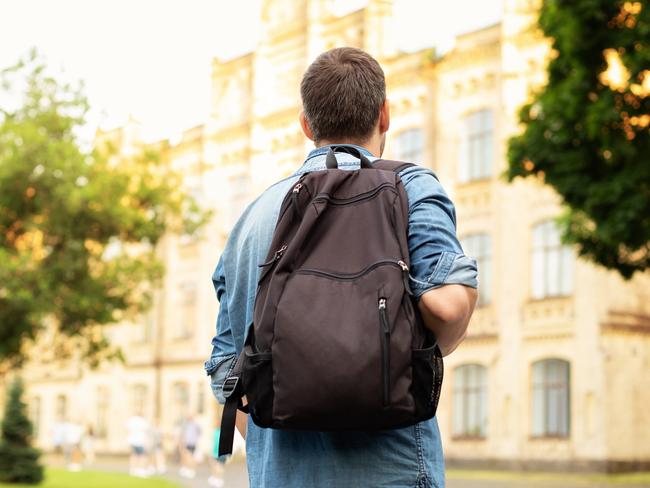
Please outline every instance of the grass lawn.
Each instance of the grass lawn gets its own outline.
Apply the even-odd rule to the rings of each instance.
[[[167,480],[155,477],[144,479],[132,477],[125,474],[94,471],[68,472],[67,470],[54,468],[46,468],[45,479],[41,485],[5,484],[0,482],[0,487],[5,488],[105,488],[179,488],[179,485]]]
[[[614,486],[638,485],[648,485],[650,488],[650,472],[645,472],[614,474],[580,473],[547,473],[525,472],[491,471],[456,470],[447,470],[446,475],[450,479],[519,481],[542,482],[549,482],[547,483],[559,482],[573,486],[592,486],[596,484],[606,484]]]

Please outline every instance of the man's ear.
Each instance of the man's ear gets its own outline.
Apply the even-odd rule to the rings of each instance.
[[[381,135],[388,131],[390,124],[390,113],[389,102],[386,98],[380,110],[379,121],[379,131]]]
[[[299,115],[299,121],[303,132],[307,138],[313,141],[314,141],[314,137],[311,129],[308,122],[305,114],[302,110]]]

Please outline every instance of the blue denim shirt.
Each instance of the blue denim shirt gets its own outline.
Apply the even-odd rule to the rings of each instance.
[[[437,420],[433,419],[406,428],[372,433],[345,433],[299,432],[259,428],[249,418],[246,444],[250,487],[410,487],[444,487],[444,462]],[[257,265],[266,258],[283,198],[303,172],[325,170],[326,146],[312,151],[301,168],[292,175],[271,186],[246,209],[234,227],[213,276],[213,282],[220,305],[211,357],[205,364],[215,397],[223,404],[222,385],[243,345],[248,327],[252,322],[259,269]],[[405,169],[400,173],[409,201],[408,245],[411,262],[410,275],[412,289],[417,300],[427,290],[447,284],[460,284],[477,288],[477,262],[464,255],[456,234],[455,207],[430,169],[418,166]],[[336,153],[337,160],[341,169],[359,169],[359,160],[348,153]],[[372,160],[376,159],[363,148],[358,147]]]

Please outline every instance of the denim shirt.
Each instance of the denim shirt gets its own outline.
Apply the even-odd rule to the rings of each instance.
[[[379,432],[301,432],[259,428],[249,418],[246,443],[250,487],[410,487],[444,487],[444,461],[436,417],[406,428]],[[205,364],[215,398],[223,404],[222,385],[243,345],[247,330],[252,322],[259,267],[266,258],[283,198],[303,172],[325,170],[325,156],[328,150],[326,146],[311,151],[301,168],[292,175],[274,184],[249,205],[233,228],[212,279],[220,305],[211,357]],[[416,300],[427,290],[449,284],[460,284],[477,288],[477,269],[475,260],[464,255],[456,234],[456,220],[454,206],[431,170],[416,165],[399,172],[409,200],[408,244],[411,263],[410,284]],[[359,169],[359,160],[347,153],[336,153],[340,169]],[[357,146],[372,161],[376,159],[366,150]]]

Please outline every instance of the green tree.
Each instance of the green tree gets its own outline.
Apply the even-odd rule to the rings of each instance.
[[[141,312],[149,305],[152,289],[161,278],[163,269],[155,251],[156,244],[165,232],[193,232],[204,223],[208,215],[197,208],[195,201],[182,192],[179,174],[172,172],[155,151],[144,150],[140,156],[121,162],[105,151],[85,149],[76,135],[85,122],[88,105],[80,87],[62,83],[50,75],[37,55],[33,52],[28,58],[0,73],[5,100],[21,100],[12,107],[0,107],[0,359],[6,365],[24,359],[26,347],[44,327],[55,327],[58,337],[70,337],[83,356],[95,363],[116,352],[109,347],[101,326]]]
[[[558,192],[566,205],[567,211],[561,221],[565,241],[576,244],[580,255],[610,269],[616,270],[626,279],[650,266],[650,30],[650,7],[647,2],[603,0],[543,0],[538,25],[552,43],[552,54],[548,67],[548,83],[518,115],[525,131],[510,140],[508,179],[537,175]]]
[[[3,420],[0,426],[0,482],[38,484],[43,478],[43,468],[39,463],[40,452],[31,446],[31,441],[33,430],[31,422],[26,413],[26,404],[22,401],[23,389],[22,381],[16,379],[11,385],[5,407]]]

